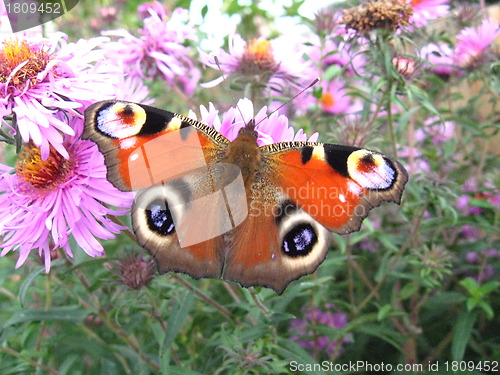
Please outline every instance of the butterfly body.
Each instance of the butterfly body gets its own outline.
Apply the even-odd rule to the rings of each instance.
[[[132,209],[132,225],[139,244],[148,250],[156,259],[160,272],[174,271],[183,272],[195,277],[217,277],[239,282],[242,286],[263,285],[281,293],[292,280],[314,271],[325,258],[330,242],[330,231],[343,234],[358,230],[369,210],[386,200],[399,203],[404,186],[408,178],[405,170],[398,162],[376,152],[354,147],[306,142],[285,142],[261,146],[257,142],[256,124],[252,119],[231,142],[211,127],[180,115],[143,105],[125,102],[108,101],[94,104],[87,109],[84,137],[95,141],[105,158],[110,182],[122,191],[139,190]]]

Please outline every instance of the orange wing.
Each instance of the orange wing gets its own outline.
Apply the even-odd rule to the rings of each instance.
[[[288,142],[261,147],[261,162],[262,168],[258,179],[252,188],[249,216],[245,222],[232,233],[232,246],[228,252],[227,263],[224,278],[237,281],[244,285],[264,285],[281,293],[291,281],[314,271],[325,258],[330,242],[330,231],[343,234],[358,230],[369,210],[384,201],[400,202],[403,189],[408,179],[406,171],[398,162],[375,152],[352,147],[315,143]]]
[[[234,171],[228,171],[217,163],[224,157],[228,141],[214,129],[196,121],[174,113],[139,104],[117,101],[106,101],[94,104],[85,110],[85,126],[84,137],[95,142],[104,156],[108,171],[108,180],[121,191],[142,190],[137,194],[132,211],[132,225],[139,244],[155,257],[160,272],[174,271],[185,272],[196,278],[203,277],[220,277],[223,267],[223,238],[216,233],[224,232],[228,226],[220,209],[224,204],[224,195],[212,194],[221,189],[214,181],[225,182],[229,177],[235,179]],[[203,227],[204,231],[192,229]],[[207,230],[207,219],[211,229]]]
[[[121,191],[138,190],[177,178],[191,171],[219,161],[224,157],[224,151],[229,141],[212,128],[192,119],[170,112],[140,104],[116,101],[107,101],[94,104],[85,110],[85,129],[83,137],[95,142],[104,156],[108,171],[108,180]]]
[[[399,204],[404,187],[408,179],[408,174],[400,163],[377,152],[348,146],[314,143],[287,142],[262,147],[264,168],[271,181],[277,186],[296,204],[312,216],[323,225],[335,233],[344,234],[359,230],[362,220],[367,216],[370,209],[385,201],[391,201]]]

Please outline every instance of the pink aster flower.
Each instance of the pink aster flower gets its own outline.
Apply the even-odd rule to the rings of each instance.
[[[74,129],[60,119],[56,114],[63,112],[73,115],[79,115],[77,109],[84,107],[97,100],[113,98],[117,70],[110,65],[103,63],[104,52],[96,49],[103,42],[105,38],[96,38],[88,40],[81,40],[76,43],[65,43],[66,35],[59,33],[52,39],[36,41],[32,38],[7,39],[0,44],[0,121],[11,129],[11,135],[17,132],[3,117],[15,115],[17,128],[21,139],[25,143],[32,141],[36,146],[41,148],[41,155],[44,160],[48,157],[51,147],[67,158],[69,154],[63,145],[63,135],[75,135]]]
[[[453,56],[454,63],[463,68],[472,69],[482,65],[485,61],[485,56],[488,49],[500,33],[500,31],[498,23],[490,19],[486,19],[477,27],[468,27],[462,30],[457,37],[457,42]]]
[[[427,139],[430,138],[435,145],[439,144],[447,141],[452,139],[455,135],[455,123],[450,121],[442,121],[437,117],[432,117],[424,121],[425,128],[420,128],[415,131],[415,140],[418,142],[423,142]]]
[[[308,139],[306,135],[301,128],[296,134],[294,128],[288,125],[288,118],[275,112],[267,117],[267,107],[264,106],[255,116],[253,104],[249,99],[240,99],[237,104],[237,108],[233,107],[224,113],[221,120],[215,107],[210,103],[209,108],[202,106],[200,107],[201,121],[206,124],[213,127],[225,137],[231,141],[237,137],[239,130],[245,126],[250,120],[254,119],[256,124],[256,130],[258,134],[257,143],[261,146],[274,143],[289,141],[303,141],[316,142],[318,138],[319,134],[315,133]],[[190,110],[189,117],[197,119],[195,113]]]
[[[439,76],[444,77],[448,77],[452,75],[454,71],[453,57],[452,59],[453,52],[449,45],[442,42],[438,44],[431,43],[421,48],[420,53],[421,57],[429,62],[431,66],[433,73]]]
[[[141,19],[144,19],[149,17],[153,15],[153,13],[157,14],[161,19],[165,19],[168,15],[168,10],[164,5],[157,1],[152,1],[150,2],[145,2],[139,5],[137,9],[138,15]]]
[[[0,202],[0,235],[3,239],[0,246],[1,251],[0,255],[4,256],[11,251],[18,250],[19,256],[16,268],[23,264],[32,250],[36,250],[45,263],[46,272],[50,271],[51,251],[61,247],[70,257],[74,257],[69,242],[70,236],[91,257],[104,255],[104,250],[98,239],[111,239],[124,228],[111,220],[107,215],[124,215],[132,203],[132,194],[118,191],[106,180],[106,169],[102,156],[94,143],[67,136],[63,144],[69,155],[67,160],[52,148],[46,160],[41,159],[40,150],[32,144],[25,145],[15,169],[0,164],[0,190],[2,198]],[[116,206],[116,210],[108,208],[107,205]]]
[[[398,152],[398,157],[409,160],[409,163],[403,163],[404,167],[408,170],[411,175],[418,173],[430,173],[431,169],[429,162],[425,159],[419,149],[415,147],[403,146]]]
[[[364,47],[361,43],[359,45],[360,39],[353,40],[349,43],[335,40],[329,37],[322,43],[318,36],[311,42],[305,46],[305,50],[308,57],[315,63],[320,65],[321,71],[318,75],[327,70],[330,66],[334,65],[346,70],[344,72],[351,76],[362,73],[365,62],[366,62],[361,51]]]
[[[8,31],[11,32],[10,23],[9,21],[7,12],[5,7],[3,1],[0,1],[0,32]]]
[[[300,50],[302,45],[297,39],[292,40],[288,37],[280,37],[270,40],[262,38],[246,41],[239,35],[232,35],[229,41],[229,53],[222,50],[215,51],[208,54],[200,52],[200,59],[202,63],[216,70],[221,70],[225,74],[210,82],[202,84],[203,87],[213,87],[222,82],[224,78],[232,77],[238,85],[244,86],[249,82],[257,87],[268,86],[274,91],[283,92],[285,88],[291,84],[300,86],[310,83],[315,77],[311,76],[312,68],[311,64],[303,59]],[[215,57],[217,57],[220,67],[215,63]]]
[[[336,114],[346,114],[354,112],[355,110],[350,97],[344,83],[338,80],[334,80],[330,82],[322,82],[321,85],[323,89],[321,97],[319,100],[319,105],[321,106],[323,113]]]
[[[107,56],[131,76],[146,79],[162,78],[172,86],[181,85],[188,95],[193,94],[201,74],[192,61],[189,55],[189,48],[184,45],[187,41],[195,39],[194,29],[187,21],[187,13],[186,9],[176,8],[169,19],[164,19],[154,12],[154,8],[149,8],[150,16],[144,19],[144,28],[139,30],[140,37],[135,37],[124,29],[114,30],[103,32],[104,35],[120,37],[117,41],[107,44],[106,48],[108,51]]]
[[[410,24],[418,27],[422,27],[428,25],[429,21],[445,16],[449,11],[448,0],[407,0],[407,3],[410,3],[412,5],[414,13],[410,18]]]
[[[116,85],[115,99],[128,101],[140,103],[150,105],[154,103],[154,99],[149,98],[150,92],[147,86],[143,84],[143,80],[137,77],[123,76],[122,75]]]

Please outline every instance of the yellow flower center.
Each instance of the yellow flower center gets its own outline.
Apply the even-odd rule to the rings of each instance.
[[[37,83],[37,75],[45,69],[51,58],[48,53],[42,50],[39,46],[32,44],[25,40],[12,39],[3,42],[3,46],[0,47],[0,83],[7,83],[11,86],[15,87],[21,91],[25,89],[27,85],[31,87]]]
[[[246,48],[248,54],[252,54],[257,61],[266,60],[272,57],[272,48],[270,42],[267,40],[262,40],[252,39],[248,44]]]
[[[426,1],[427,0],[411,0],[411,4],[413,8],[415,8],[422,3]]]
[[[68,160],[64,159],[55,149],[51,148],[47,160],[42,160],[39,148],[30,143],[25,146],[22,151],[16,164],[16,174],[19,179],[27,183],[37,190],[42,193],[49,193],[55,190],[61,184],[67,181],[70,176],[74,166],[72,158]]]
[[[335,100],[332,94],[328,92],[324,92],[319,100],[320,104],[324,107],[330,107],[334,105],[335,104]]]
[[[268,40],[257,39],[253,39],[248,42],[240,61],[240,69],[245,74],[274,73],[278,67],[278,65],[275,61],[273,54],[272,47]]]

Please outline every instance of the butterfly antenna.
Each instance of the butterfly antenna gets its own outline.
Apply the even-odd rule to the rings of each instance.
[[[284,102],[278,107],[268,114],[267,117],[268,118],[274,113],[278,111],[282,108],[287,105],[294,100],[299,96],[319,82],[319,78],[315,78],[309,85],[304,88],[303,88],[296,94],[291,98]],[[266,119],[262,119],[259,123],[265,120]]]
[[[231,90],[229,86],[226,78],[223,71],[222,70],[217,56],[214,56],[215,62],[221,73],[223,79],[223,83],[226,89],[230,94],[232,98],[234,105],[237,109],[241,116],[244,122],[246,123],[244,116],[241,110],[237,104],[237,101],[232,90]]]

